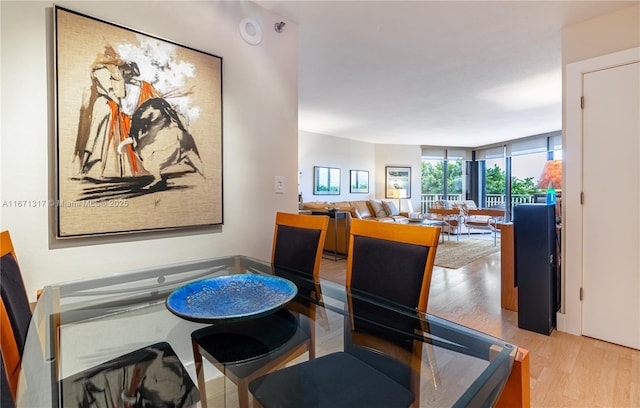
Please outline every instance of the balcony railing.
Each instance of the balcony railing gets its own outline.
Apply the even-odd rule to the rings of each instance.
[[[444,195],[440,194],[421,194],[421,212],[425,213],[433,206],[436,201],[444,200]],[[499,206],[503,206],[505,202],[505,194],[486,194],[486,202],[478,207],[487,208]],[[526,203],[534,203],[534,195],[529,195],[515,194],[511,196],[511,208],[517,204]],[[461,194],[448,194],[448,200],[453,201],[462,201],[463,199]]]

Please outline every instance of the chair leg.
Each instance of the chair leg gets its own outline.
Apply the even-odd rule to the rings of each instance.
[[[238,379],[237,385],[238,393],[238,404],[239,408],[249,408],[249,402],[248,383],[246,379]]]
[[[308,352],[309,356],[309,360],[311,360],[315,359],[315,339],[312,335],[309,341],[309,348]]]
[[[434,350],[434,346],[430,344],[425,344],[424,346],[426,349],[426,359],[428,363],[429,367],[430,380],[434,388],[439,388],[442,384],[441,378],[437,364],[436,354]]]
[[[196,372],[198,387],[200,392],[201,406],[203,408],[207,408],[206,384],[204,378],[204,370],[202,356],[199,349],[199,345],[194,341],[192,339],[192,344],[194,359],[194,365]]]

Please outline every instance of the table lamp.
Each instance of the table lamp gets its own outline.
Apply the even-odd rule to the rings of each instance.
[[[547,204],[556,204],[556,190],[561,194],[562,184],[562,160],[548,160],[545,164],[537,186],[538,189],[547,189]]]
[[[407,189],[397,188],[397,186],[393,192],[393,196],[398,199],[398,211],[401,211],[401,202],[402,198],[406,198],[407,196]]]

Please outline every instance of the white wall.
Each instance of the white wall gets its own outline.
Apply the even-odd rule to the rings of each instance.
[[[301,131],[299,135],[298,155],[300,178],[299,190],[302,195],[304,202],[318,201],[331,202],[368,199],[376,197],[376,186],[374,182],[376,176],[375,155],[375,145],[370,143],[362,142],[331,136]],[[340,195],[313,195],[313,186],[314,166],[336,167],[341,169],[341,186]],[[349,193],[349,176],[350,170],[364,170],[369,171],[369,194],[360,193],[354,194]]]
[[[58,5],[223,57],[223,152],[224,226],[217,231],[141,234],[91,240],[60,242],[52,238],[55,222],[47,208],[20,208],[1,206],[0,211],[0,230],[10,230],[30,297],[34,300],[36,289],[51,283],[129,271],[145,267],[240,253],[269,260],[275,211],[297,211],[297,52],[298,26],[247,2],[164,1],[160,2],[59,1]],[[53,172],[50,166],[55,135],[52,60],[52,2],[4,1],[0,2],[1,34],[1,84],[0,203],[18,200],[46,200],[54,197]],[[249,46],[239,36],[238,25],[241,18],[255,17],[264,27],[264,41],[258,46]],[[285,176],[285,194],[274,194],[275,175]],[[287,21],[284,33],[278,34],[272,28],[275,21]]]
[[[340,201],[378,199],[384,198],[385,182],[385,166],[411,166],[411,202],[416,210],[420,207],[420,174],[422,169],[421,158],[422,151],[420,146],[374,144],[314,133],[300,131],[299,136],[298,158],[300,175],[300,191],[304,202],[314,201],[333,202]],[[313,195],[313,166],[337,167],[341,169],[340,176],[340,195]],[[349,170],[365,170],[369,172],[369,194],[349,194]],[[406,211],[407,207],[403,207],[401,211]]]
[[[374,198],[379,199],[385,198],[385,166],[408,166],[412,168],[411,201],[414,209],[420,209],[421,179],[421,147],[409,145],[393,145],[375,144],[351,140],[332,136],[300,131],[299,136],[299,163],[300,181],[299,190],[302,194],[304,202],[316,201],[329,202],[370,199]],[[337,167],[341,169],[341,195],[313,195],[313,166]],[[364,170],[369,171],[369,194],[349,194],[349,170]],[[406,211],[408,207],[402,207],[401,211]],[[403,205],[407,205],[403,199]]]

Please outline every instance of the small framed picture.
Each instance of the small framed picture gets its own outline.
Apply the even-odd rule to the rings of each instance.
[[[350,170],[350,193],[369,193],[369,172],[364,170]]]
[[[385,166],[385,183],[386,189],[385,194],[385,198],[411,198],[411,167]]]
[[[339,168],[326,167],[320,166],[314,166],[314,184],[313,195],[340,195],[340,182],[341,172]]]

